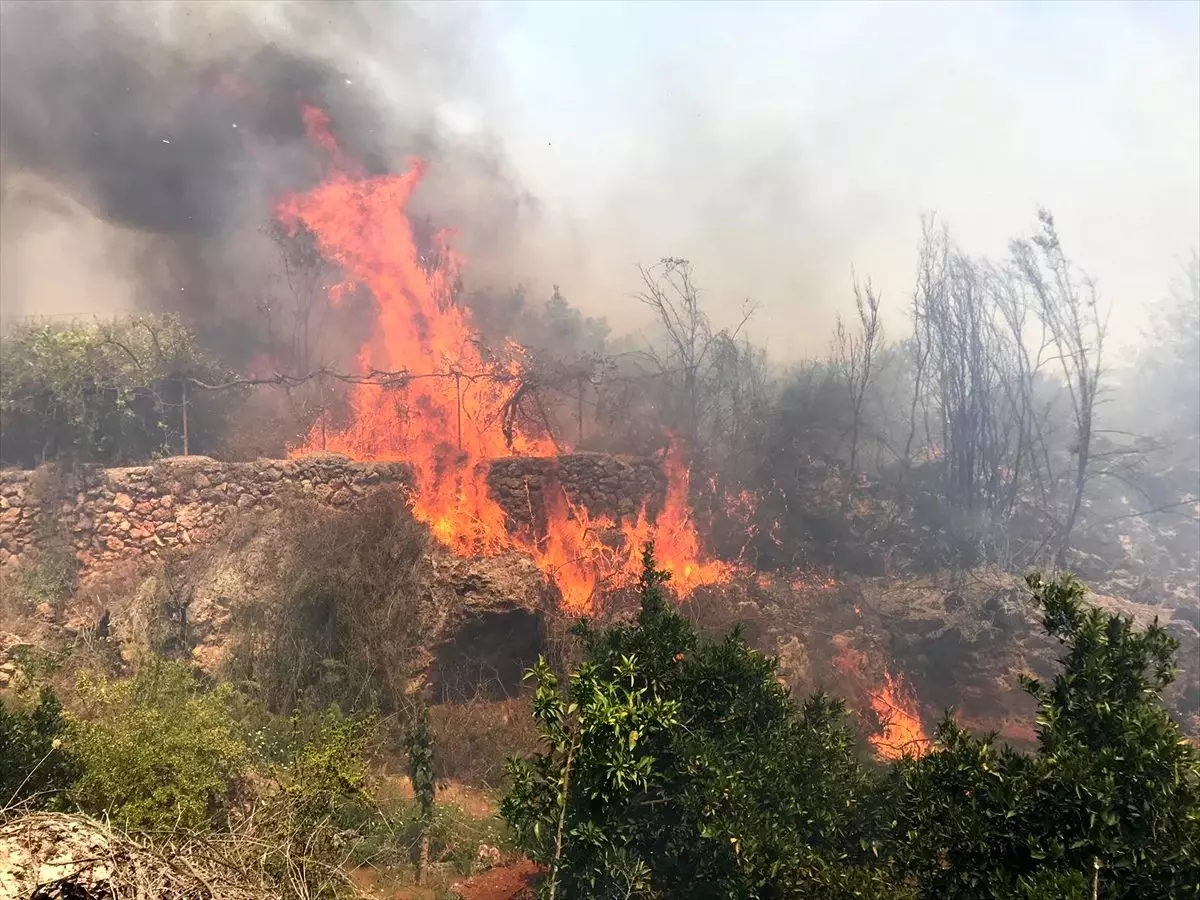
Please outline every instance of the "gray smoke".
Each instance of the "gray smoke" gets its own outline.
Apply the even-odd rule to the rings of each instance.
[[[112,313],[129,308],[180,310],[211,335],[227,334],[234,358],[254,352],[244,325],[263,309],[286,302],[280,295],[278,250],[262,232],[281,196],[313,186],[327,170],[328,158],[307,139],[301,109],[307,103],[326,110],[339,145],[371,174],[400,169],[410,154],[430,158],[435,174],[421,191],[419,213],[448,217],[472,205],[465,241],[501,257],[506,226],[528,207],[494,141],[446,135],[437,120],[440,106],[470,93],[469,27],[432,7],[311,2],[300,4],[34,2],[4,4],[0,16],[0,184],[3,190],[3,315]],[[471,185],[469,198],[450,185]]]

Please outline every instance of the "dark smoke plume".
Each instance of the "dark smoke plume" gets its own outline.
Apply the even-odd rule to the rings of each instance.
[[[408,154],[428,156],[444,182],[451,176],[485,185],[476,193],[481,231],[495,236],[524,203],[496,150],[447,140],[436,126],[436,104],[465,90],[455,26],[412,7],[336,4],[34,3],[6,3],[0,13],[0,171],[4,204],[4,314],[18,315],[113,311],[105,298],[66,297],[58,282],[63,269],[90,270],[71,285],[125,281],[128,306],[183,311],[209,338],[226,336],[222,349],[237,360],[254,354],[245,326],[262,308],[280,304],[277,248],[262,234],[276,201],[287,193],[309,189],[327,170],[329,159],[307,140],[301,109],[306,102],[326,110],[339,145],[371,175],[401,167]],[[438,216],[439,186],[436,179],[422,191],[425,212]],[[65,238],[39,257],[32,242],[56,228]]]

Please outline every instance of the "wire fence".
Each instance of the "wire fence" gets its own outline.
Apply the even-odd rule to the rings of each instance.
[[[185,371],[144,389],[153,395],[156,408],[171,413],[173,433],[183,456],[190,456],[195,443],[193,413],[200,397],[238,390],[283,389],[289,391],[315,384],[315,397],[310,396],[304,404],[309,417],[305,440],[320,442],[320,450],[328,450],[330,435],[338,432],[333,420],[345,409],[345,391],[336,389],[369,386],[397,392],[396,403],[412,410],[402,395],[405,388],[425,380],[439,380],[453,385],[454,439],[460,452],[464,445],[464,427],[501,428],[510,446],[519,433],[540,433],[557,447],[566,442],[582,447],[590,434],[599,433],[612,410],[628,406],[629,398],[617,399],[618,391],[643,400],[654,383],[679,375],[683,370],[654,365],[631,365],[631,357],[644,355],[629,352],[612,356],[590,356],[571,363],[525,368],[517,374],[500,365],[480,371],[455,369],[427,372],[376,369],[350,373],[327,366],[299,373],[281,371],[239,375],[220,381],[206,381]],[[0,321],[1,333],[32,327],[82,325],[117,326],[127,317],[117,314],[48,313],[4,316]],[[502,393],[483,404],[467,400],[475,389]],[[467,410],[489,410],[497,421],[478,421]]]

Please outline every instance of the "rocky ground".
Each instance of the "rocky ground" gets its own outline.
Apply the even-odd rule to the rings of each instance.
[[[1019,672],[1049,673],[1055,646],[1046,640],[1018,577],[983,569],[930,576],[831,579],[825,572],[743,573],[729,584],[698,591],[683,607],[705,629],[716,635],[740,622],[759,649],[779,656],[781,675],[798,693],[823,688],[844,697],[857,709],[868,707],[867,694],[890,673],[907,679],[929,726],[951,705],[965,722],[981,730],[995,730],[1017,743],[1030,739],[1031,707],[1016,681]],[[0,623],[0,687],[10,679],[31,648],[50,653],[70,645],[92,647],[101,624],[112,648],[127,658],[148,643],[179,640],[200,668],[218,673],[234,636],[241,609],[279,595],[283,549],[268,511],[257,524],[191,558],[185,569],[148,559],[83,583],[67,601],[33,607],[6,603]],[[421,560],[419,609],[424,640],[409,676],[415,689],[424,685],[435,702],[471,699],[500,700],[520,693],[522,672],[542,653],[554,656],[565,625],[554,612],[554,591],[528,557],[513,553],[491,558],[463,559],[434,546]],[[1092,601],[1148,624],[1157,617],[1181,643],[1179,658],[1183,671],[1169,696],[1179,718],[1189,730],[1198,731],[1200,636],[1192,607],[1145,603],[1098,593]],[[856,679],[838,666],[838,655],[850,650],[865,661]],[[632,598],[614,598],[602,619],[631,611]]]

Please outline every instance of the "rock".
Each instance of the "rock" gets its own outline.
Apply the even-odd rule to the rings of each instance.
[[[199,522],[202,513],[202,509],[198,504],[192,503],[188,503],[178,509],[175,515],[175,520],[181,528],[191,528],[196,526]]]
[[[135,507],[135,502],[131,496],[125,493],[117,493],[113,500],[113,505],[125,512],[132,511]]]

